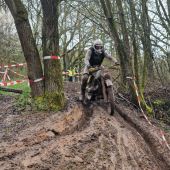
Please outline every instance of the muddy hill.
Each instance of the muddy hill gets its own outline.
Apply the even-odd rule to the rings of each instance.
[[[79,84],[66,84],[66,95],[68,102],[66,107],[64,110],[57,113],[49,113],[26,111],[22,112],[15,109],[14,104],[14,98],[6,96],[0,96],[0,152],[0,169],[3,170],[134,170],[170,170],[170,151],[163,140],[162,141],[160,130],[156,127],[149,124],[140,113],[136,111],[130,106],[119,100],[116,104],[116,112],[114,116],[110,116],[106,108],[102,103],[98,104],[96,103],[91,107],[84,107],[77,100],[79,89]],[[170,145],[170,137],[168,133],[164,133],[167,141]]]

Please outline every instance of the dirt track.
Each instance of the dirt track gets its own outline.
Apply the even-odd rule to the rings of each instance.
[[[169,169],[163,161],[157,157],[155,155],[148,144],[143,137],[139,134],[137,130],[131,127],[117,112],[113,118],[108,114],[104,108],[97,106],[87,109],[83,108],[80,104],[75,104],[73,108],[64,113],[62,112],[55,114],[39,114],[39,117],[34,115],[28,117],[31,120],[27,120],[28,115],[21,115],[25,117],[25,126],[21,126],[19,121],[18,129],[12,130],[10,134],[6,133],[1,129],[0,134],[2,138],[0,145],[0,169],[30,169],[69,170],[67,169],[78,170],[84,169],[91,170],[99,170],[97,169],[106,170],[130,170],[134,169],[164,170]],[[16,115],[16,116],[1,117],[0,126],[9,121],[12,124],[20,117]],[[6,125],[8,128],[13,126]],[[31,125],[27,125],[29,121]],[[13,135],[15,131],[17,135]],[[5,116],[2,112],[1,115]],[[35,117],[37,118],[35,122]]]

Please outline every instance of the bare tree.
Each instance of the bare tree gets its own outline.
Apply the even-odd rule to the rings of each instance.
[[[43,29],[42,27],[43,33],[43,37],[42,41],[43,45],[43,56],[49,56],[53,54],[54,55],[58,56],[59,54],[59,33],[58,28],[59,8],[60,0],[56,1],[57,0],[41,0],[42,7],[43,13]],[[53,110],[59,109],[63,107],[65,102],[64,97],[63,85],[62,76],[62,72],[61,67],[60,60],[44,60],[44,66],[45,86],[45,98],[48,108],[52,109]]]
[[[117,28],[116,29],[116,24],[113,16],[112,9],[113,9],[110,0],[100,0],[103,10],[108,21],[109,26],[111,34],[115,42],[116,48],[120,58],[120,60],[122,71],[124,83],[126,84],[127,80],[127,77],[134,77],[133,70],[131,62],[131,58],[129,50],[126,49],[126,46],[130,46],[128,45],[125,46],[125,43],[129,43],[126,27],[125,23],[123,23],[124,21],[123,13],[122,8],[120,3],[119,5],[120,15],[121,27],[123,31],[123,36],[126,40],[124,44],[123,41],[120,39]],[[136,101],[135,93],[132,82],[130,80],[128,83],[130,93],[132,96],[132,100]],[[118,1],[117,3],[119,3]],[[124,27],[126,28],[123,28]]]
[[[147,0],[142,0],[142,24],[143,32],[142,41],[144,53],[144,60],[143,77],[142,86],[144,90],[145,83],[147,78],[147,76],[153,80],[154,76],[153,63],[153,57],[151,41],[150,37],[151,33],[151,26],[150,19],[148,13]]]
[[[13,16],[18,34],[27,64],[28,72],[28,78],[29,78],[32,83],[33,81],[43,77],[43,73],[42,69],[39,55],[32,32],[28,18],[28,15],[26,10],[21,0],[5,0],[5,2],[7,5],[10,11]],[[39,82],[30,84],[32,93],[32,96],[35,97],[42,96],[43,94],[43,82],[41,81]]]

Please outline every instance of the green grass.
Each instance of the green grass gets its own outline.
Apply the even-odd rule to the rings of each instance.
[[[25,83],[18,84],[11,86],[6,87],[8,88],[22,90],[23,90],[23,93],[22,94],[18,94],[9,92],[0,91],[0,94],[10,96],[14,96],[16,99],[16,107],[23,108],[23,109],[26,108],[27,105],[31,105],[32,101],[31,102],[30,90],[31,92],[29,85],[28,87],[28,83],[27,82],[23,82]]]
[[[30,87],[29,87],[27,82],[23,82],[25,83],[18,84],[11,86],[6,87],[9,88],[14,89],[23,90],[23,94],[20,95],[23,95],[25,93],[30,93]],[[0,91],[0,94],[13,96],[16,95],[16,94],[9,92]]]

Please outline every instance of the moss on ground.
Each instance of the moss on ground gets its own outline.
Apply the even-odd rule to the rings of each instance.
[[[58,111],[62,109],[64,107],[65,103],[64,93],[62,92],[59,93],[56,92],[52,93],[46,93],[45,96],[41,96],[34,99],[35,108],[36,106],[38,110],[54,111]]]

